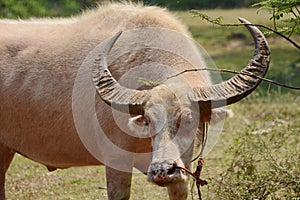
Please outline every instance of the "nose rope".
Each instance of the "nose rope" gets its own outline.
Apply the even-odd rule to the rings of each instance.
[[[200,178],[202,169],[204,164],[204,162],[203,155],[207,139],[208,125],[208,123],[204,123],[202,138],[202,144],[200,152],[192,161],[191,159],[191,163],[198,159],[198,162],[197,167],[194,173],[190,171],[190,170],[183,167],[175,166],[183,170],[192,176],[196,182],[197,189],[199,200],[202,200],[201,189],[200,191],[200,186],[204,186],[208,184],[208,182],[207,181]],[[192,196],[193,198],[193,195]]]
[[[190,161],[191,163],[195,161],[201,157],[203,157],[204,150],[206,145],[207,140],[208,124],[209,123],[204,123],[202,138],[202,144],[200,152],[195,158]]]

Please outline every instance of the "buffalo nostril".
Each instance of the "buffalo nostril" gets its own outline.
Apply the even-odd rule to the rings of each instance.
[[[175,173],[177,168],[177,166],[176,162],[172,161],[173,162],[169,162],[169,167],[167,169],[167,175],[171,175]]]
[[[154,176],[158,174],[158,170],[154,170],[149,173],[153,174],[151,175]]]
[[[175,173],[176,171],[176,166],[172,166],[172,168],[168,169],[167,174],[167,175],[171,175]]]

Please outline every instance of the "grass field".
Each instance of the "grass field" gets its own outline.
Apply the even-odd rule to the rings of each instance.
[[[245,100],[230,107],[234,112],[234,117],[228,120],[215,148],[206,157],[206,162],[203,172],[203,177],[209,181],[209,185],[202,188],[203,198],[206,199],[300,199],[300,92],[294,92],[263,84],[258,91]],[[48,172],[45,167],[20,156],[16,156],[7,174],[7,197],[12,200],[35,199],[106,199],[106,190],[100,188],[106,185],[104,167],[93,167],[73,168],[66,170],[59,170],[52,172]],[[250,36],[246,34],[246,38],[240,40],[234,39],[228,39],[233,33],[247,33],[243,28],[223,28],[211,25],[191,16],[187,11],[176,13],[189,27],[194,37],[208,52],[218,67],[238,70],[246,65],[253,52],[253,47]],[[272,51],[272,60],[268,77],[289,84],[300,84],[300,64],[292,65],[293,61],[299,59],[299,52],[288,43],[279,38],[269,37],[270,46]],[[168,199],[165,189],[148,183],[145,176],[137,173],[133,176],[132,187],[132,200],[155,199]],[[240,9],[238,10],[224,10],[202,11],[213,17],[224,16],[224,21],[230,23],[237,22],[236,17],[243,17],[254,23],[272,24],[268,21],[269,16],[266,11],[257,15],[255,9]],[[196,200],[196,192],[194,188],[193,192]],[[300,41],[300,37],[295,37],[295,40]]]

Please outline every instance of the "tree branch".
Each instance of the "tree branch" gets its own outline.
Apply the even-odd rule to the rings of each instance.
[[[199,11],[192,10],[191,13],[198,16],[203,19],[213,24],[221,26],[232,27],[244,26],[244,24],[225,24],[221,23],[220,17],[216,18],[217,19],[212,19],[206,15],[201,13],[199,13]],[[246,24],[249,25],[263,28],[276,34],[283,38],[289,42],[293,45],[299,50],[300,50],[300,45],[298,44],[294,41],[288,37],[284,35],[278,31],[271,28],[267,26],[260,24],[255,24],[249,23],[251,24]]]
[[[197,68],[193,69],[187,69],[180,72],[174,75],[167,77],[166,80],[168,80],[172,78],[176,77],[184,73],[191,72],[200,71],[204,71],[204,70],[217,72],[226,73],[238,74],[250,76],[257,78],[263,81],[268,82],[275,85],[286,88],[294,90],[300,90],[300,87],[289,86],[284,84],[279,83],[269,79],[261,77],[251,73],[240,72],[226,69],[221,69],[203,68]]]

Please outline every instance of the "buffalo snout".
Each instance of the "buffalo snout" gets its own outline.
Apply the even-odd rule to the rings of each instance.
[[[183,174],[182,170],[180,169],[175,161],[171,160],[167,160],[160,163],[156,162],[157,163],[152,163],[149,168],[148,175],[148,181],[149,181],[161,186],[165,186],[183,181],[184,180],[182,176]]]

